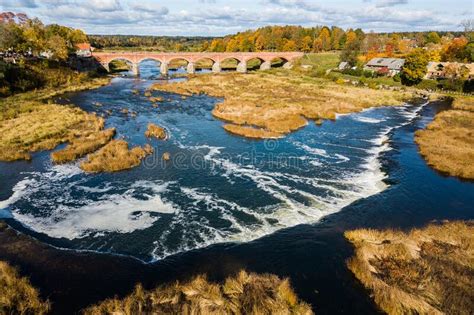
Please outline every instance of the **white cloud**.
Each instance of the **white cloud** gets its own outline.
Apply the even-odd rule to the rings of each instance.
[[[345,28],[361,28],[365,30],[386,31],[446,30],[459,29],[460,12],[469,11],[471,5],[457,5],[458,11],[440,9],[443,5],[415,5],[413,0],[368,0],[348,1],[336,0],[330,3],[311,0],[263,0],[221,1],[209,0],[189,0],[185,2],[176,0],[59,0],[17,0],[0,0],[2,4],[16,4],[19,11],[42,19],[47,23],[58,23],[84,29],[89,33],[109,33],[169,35],[223,35],[261,26],[276,24],[283,25],[287,24],[308,26],[325,25],[335,25]],[[466,4],[471,0],[450,0]]]
[[[3,7],[11,9],[12,8],[36,8],[37,6],[35,0],[0,0],[0,7]]]

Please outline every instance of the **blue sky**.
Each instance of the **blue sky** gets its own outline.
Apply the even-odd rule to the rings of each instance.
[[[179,35],[223,35],[267,25],[301,25],[305,26],[326,25],[335,25],[345,28],[361,28],[366,31],[384,32],[391,31],[459,30],[461,20],[474,19],[474,0],[352,0],[348,1],[336,0],[242,0],[238,1],[220,0],[141,0],[137,1],[127,0],[0,0],[0,10],[26,13],[32,17],[38,17],[46,23],[56,23],[82,29],[88,33],[99,34]]]

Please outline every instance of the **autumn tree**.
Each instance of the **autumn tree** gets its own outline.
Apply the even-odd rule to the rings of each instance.
[[[324,27],[321,31],[318,37],[321,43],[321,50],[326,51],[330,50],[331,48],[331,43],[330,32],[328,28]]]
[[[310,36],[306,36],[302,39],[301,44],[299,47],[300,50],[307,53],[311,51],[312,47],[312,42],[313,42],[311,37]]]
[[[429,57],[425,50],[419,48],[414,50],[406,56],[404,65],[402,69],[401,75],[402,83],[409,86],[414,85],[422,81],[427,72],[427,66],[429,61]]]
[[[296,45],[295,41],[291,40],[287,40],[283,47],[283,51],[295,51],[297,49],[297,45]]]
[[[463,62],[467,61],[471,57],[469,56],[468,55],[468,51],[466,50],[468,43],[467,39],[463,36],[464,37],[455,38],[447,45],[444,48],[441,56],[443,61],[458,61]]]

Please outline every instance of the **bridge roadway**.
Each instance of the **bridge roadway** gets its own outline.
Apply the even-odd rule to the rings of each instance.
[[[289,68],[296,59],[302,57],[304,54],[300,52],[224,52],[222,53],[208,52],[195,53],[189,52],[163,53],[159,52],[94,52],[93,56],[108,72],[110,62],[114,60],[125,60],[132,64],[132,72],[137,75],[139,72],[138,67],[139,63],[145,60],[157,60],[160,64],[160,72],[165,75],[168,74],[170,61],[179,60],[185,60],[187,63],[187,72],[191,74],[196,72],[196,63],[202,60],[212,60],[212,70],[215,74],[221,72],[221,65],[223,61],[230,59],[234,59],[238,61],[237,71],[243,73],[247,72],[247,62],[253,59],[259,59],[261,62],[260,70],[264,70],[271,69],[272,61],[279,58],[285,61],[283,67]]]

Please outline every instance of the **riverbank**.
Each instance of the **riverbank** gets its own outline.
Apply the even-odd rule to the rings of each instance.
[[[414,229],[407,233],[401,231],[364,229],[345,232],[345,237],[355,246],[355,256],[348,260],[348,267],[363,284],[370,290],[377,305],[385,312],[389,314],[469,314],[474,308],[474,294],[471,287],[474,282],[474,221],[466,222],[450,222],[439,225],[430,225],[421,229]]]
[[[50,88],[18,94],[1,100],[0,107],[0,161],[31,160],[31,153],[46,150],[50,150],[62,143],[69,142],[74,143],[92,137],[99,138],[95,134],[101,133],[104,127],[104,120],[92,113],[88,113],[76,107],[55,104],[51,103],[51,98],[64,93],[93,89],[106,85],[110,82],[110,78],[95,78],[77,85],[75,84],[63,86],[62,88]],[[78,154],[80,156],[87,154],[87,150]]]
[[[420,154],[426,159],[427,163],[435,169],[450,176],[455,176],[466,179],[474,179],[474,97],[456,97],[452,102],[451,109],[442,112],[437,115],[432,123],[429,124],[425,130],[421,130],[416,133],[415,139],[420,149]]]
[[[279,69],[265,72],[252,73],[245,75],[230,73],[203,75],[190,77],[188,81],[166,84],[155,84],[151,89],[187,95],[204,93],[216,97],[223,97],[224,101],[216,106],[213,111],[214,116],[229,123],[223,125],[225,129],[234,134],[246,137],[257,138],[278,138],[307,125],[309,120],[319,122],[324,119],[335,119],[336,115],[356,112],[372,107],[391,105],[400,105],[414,97],[412,92],[370,89],[338,84],[327,79],[315,78],[290,70]]]

